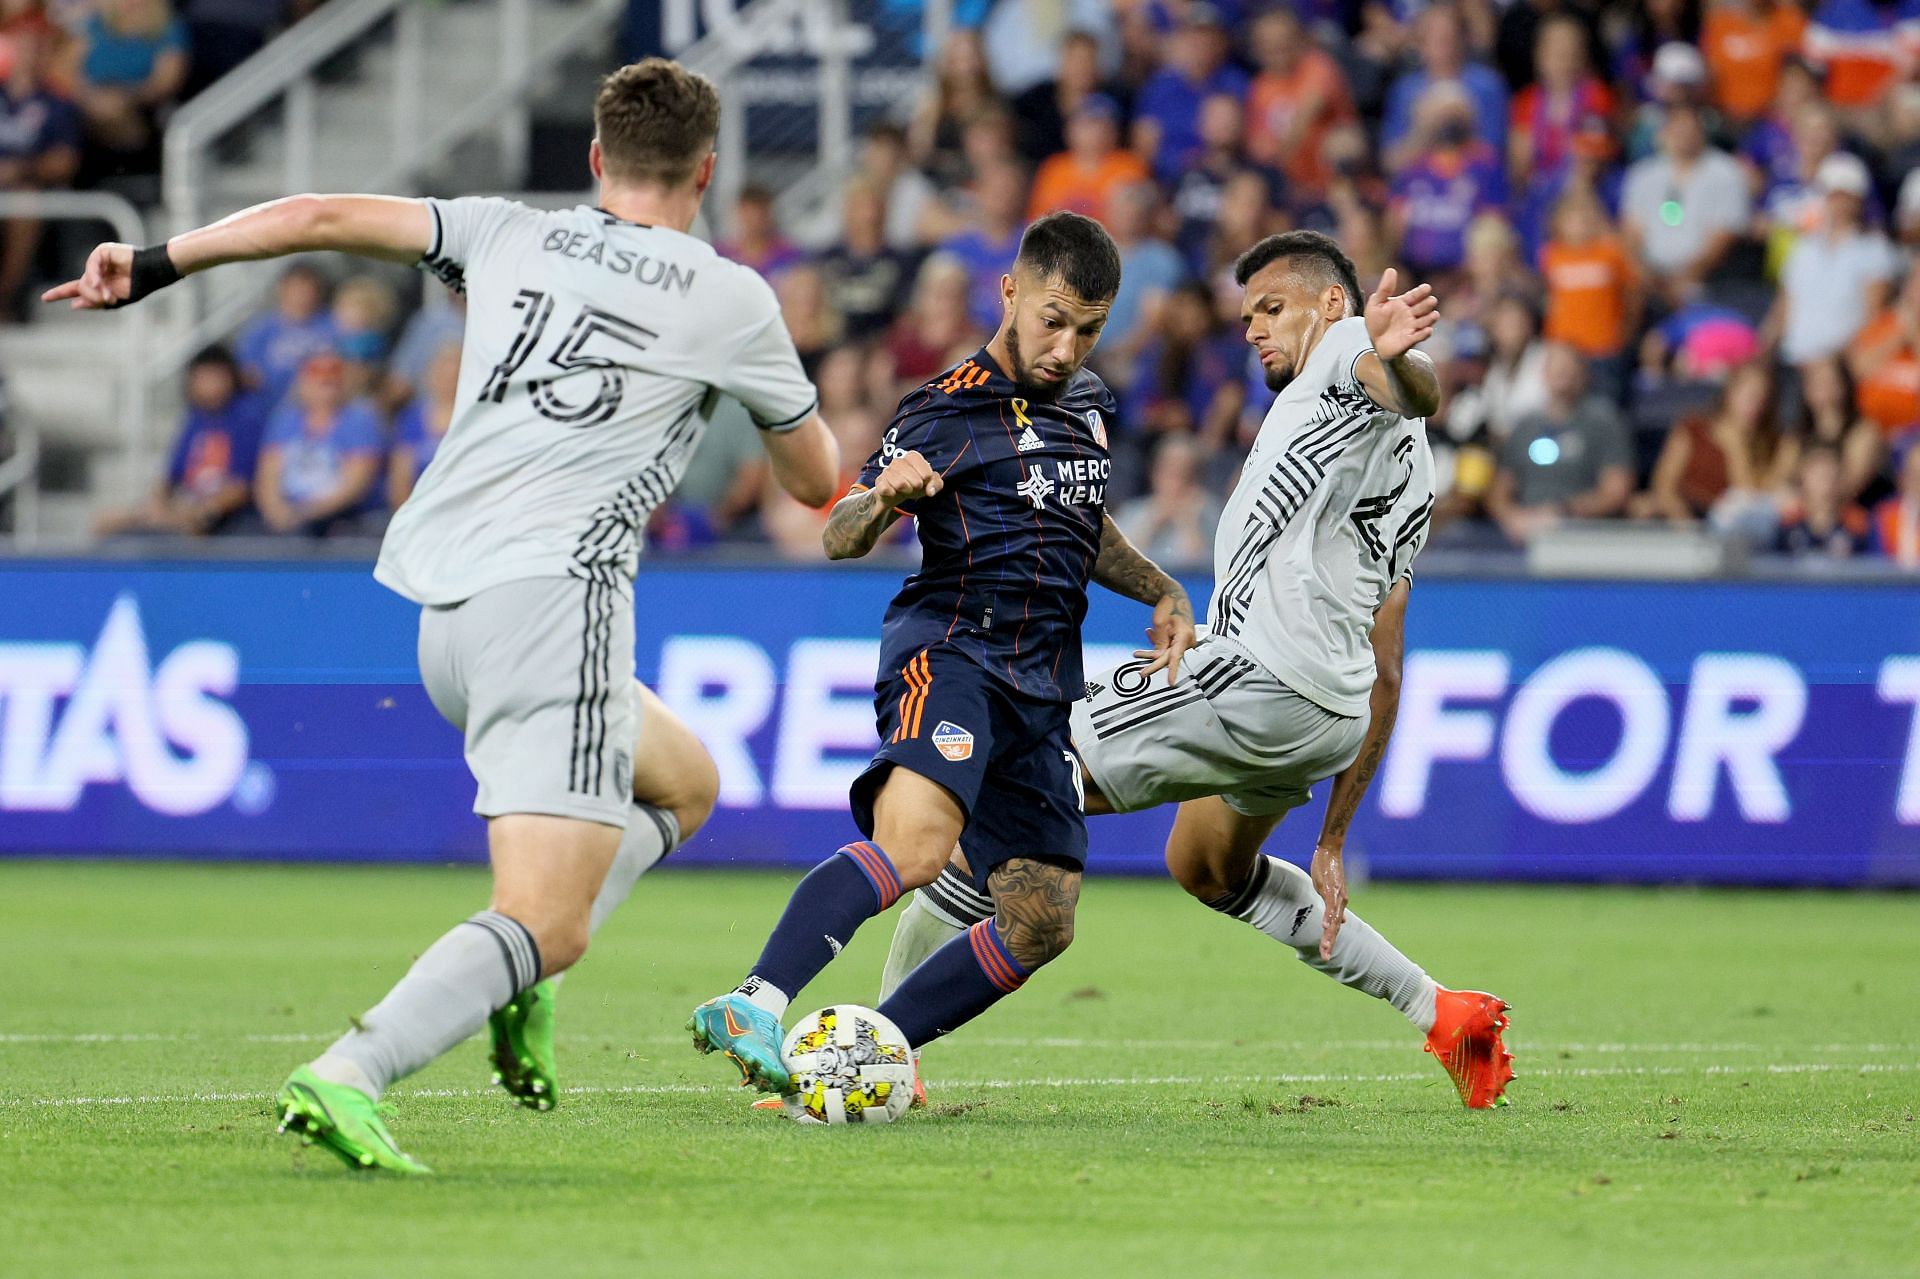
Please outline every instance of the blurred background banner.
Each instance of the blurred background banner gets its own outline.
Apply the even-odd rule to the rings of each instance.
[[[1901,586],[1793,583],[1629,584],[1425,577],[1415,591],[1399,729],[1351,839],[1376,876],[1920,886],[1920,594]],[[26,561],[0,571],[0,855],[117,854],[229,858],[475,861],[485,847],[456,733],[437,716],[414,674],[415,609],[371,581],[364,564],[302,566]],[[805,866],[851,836],[845,789],[871,750],[876,623],[898,582],[898,571],[688,567],[653,562],[638,581],[639,674],[702,733],[724,776],[720,811],[682,859]],[[1093,821],[1095,864],[1103,872],[1156,873],[1171,812]],[[1141,607],[1098,594],[1088,627],[1090,675],[1125,659],[1146,618]],[[1274,847],[1297,860],[1309,854],[1324,794],[1281,831]]]

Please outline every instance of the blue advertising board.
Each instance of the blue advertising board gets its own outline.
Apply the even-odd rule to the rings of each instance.
[[[1920,885],[1920,588],[1899,585],[1582,583],[1432,578],[1415,588],[1398,730],[1349,842],[1379,877]],[[485,846],[456,732],[437,717],[417,680],[414,608],[374,583],[363,566],[34,562],[0,564],[0,855],[113,854],[234,858],[475,861]],[[724,778],[719,812],[682,856],[689,862],[806,865],[853,837],[844,794],[873,744],[872,688],[878,619],[899,578],[889,570],[680,567],[651,562],[637,585],[638,672],[702,734]],[[1096,869],[1157,874],[1170,812],[1092,821]],[[1142,607],[1101,595],[1088,621],[1089,671],[1123,660],[1146,621]],[[1272,848],[1299,861],[1311,850],[1324,796],[1284,824]]]

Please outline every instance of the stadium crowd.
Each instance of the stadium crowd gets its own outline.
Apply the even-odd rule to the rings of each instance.
[[[1370,288],[1387,266],[1436,285],[1446,317],[1433,347],[1449,392],[1431,433],[1444,492],[1437,542],[1520,544],[1568,519],[1697,523],[1758,548],[1802,557],[1884,557],[1920,569],[1920,3],[1895,9],[1861,0],[1640,0],[1639,4],[1472,0],[998,0],[945,41],[912,118],[871,128],[842,195],[808,218],[785,219],[769,191],[751,186],[715,217],[720,249],[771,279],[852,472],[877,444],[898,396],[982,343],[998,318],[997,282],[1031,216],[1066,207],[1103,219],[1122,248],[1125,280],[1094,362],[1123,404],[1110,506],[1137,543],[1174,563],[1204,560],[1221,502],[1270,398],[1240,336],[1232,259],[1262,234],[1296,225],[1335,234]],[[148,507],[106,519],[102,528],[369,530],[411,487],[451,413],[459,305],[436,298],[401,327],[394,291],[372,276],[333,284],[305,266],[283,278],[272,309],[189,373],[189,410],[171,471]],[[651,532],[655,551],[743,542],[815,559],[823,514],[796,506],[771,485],[744,413],[723,413]],[[106,0],[110,11],[150,12],[165,0]]]

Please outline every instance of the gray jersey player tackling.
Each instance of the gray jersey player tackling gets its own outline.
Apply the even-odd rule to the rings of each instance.
[[[1208,635],[1185,655],[1176,684],[1149,681],[1136,661],[1092,679],[1071,720],[1090,813],[1126,812],[1179,802],[1165,860],[1174,878],[1194,897],[1295,949],[1301,959],[1348,985],[1389,1001],[1423,1033],[1470,1108],[1496,1105],[1513,1074],[1502,1036],[1507,1005],[1489,994],[1443,989],[1371,927],[1349,913],[1342,860],[1347,830],[1391,736],[1397,703],[1411,564],[1427,537],[1435,490],[1424,418],[1439,406],[1434,365],[1415,348],[1431,334],[1439,306],[1426,284],[1397,295],[1391,269],[1371,296],[1362,296],[1352,264],[1329,237],[1294,231],[1255,244],[1236,263],[1247,333],[1276,397],[1218,526]],[[917,895],[897,926],[882,996],[937,945],[995,908],[953,867]],[[1308,874],[1260,849],[1286,812],[1307,802],[1311,784],[1331,778],[1332,793]]]
[[[634,678],[633,578],[646,517],[675,487],[721,392],[742,400],[760,426],[776,480],[802,502],[823,506],[834,496],[839,457],[767,283],[688,234],[713,175],[720,105],[712,83],[666,60],[650,59],[613,72],[598,91],[590,159],[600,205],[547,213],[503,200],[301,196],[259,206],[155,246],[99,245],[81,277],[44,295],[85,310],[125,305],[192,272],[231,262],[330,249],[422,265],[468,294],[457,411],[440,452],[388,529],[375,576],[422,607],[418,661],[433,704],[463,732],[493,866],[492,904],[439,938],[353,1030],[288,1079],[279,1096],[280,1127],[327,1146],[351,1166],[427,1172],[395,1144],[375,1109],[381,1091],[490,1024],[497,1081],[530,1109],[555,1101],[552,1022],[555,979],[583,955],[591,934],[645,871],[707,819],[718,789],[717,770],[696,736]]]

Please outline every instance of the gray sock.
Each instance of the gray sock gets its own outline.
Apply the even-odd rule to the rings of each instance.
[[[1270,937],[1296,949],[1299,959],[1350,987],[1389,1002],[1425,1034],[1434,1023],[1437,984],[1374,929],[1349,911],[1336,940],[1332,960],[1321,960],[1318,950],[1326,907],[1306,872],[1280,859],[1262,855],[1245,885],[1208,906],[1248,922]]]
[[[590,935],[596,933],[606,918],[626,900],[638,879],[679,846],[680,836],[677,820],[666,810],[635,802],[613,863],[592,906],[589,927]]]
[[[494,911],[483,911],[457,926],[427,949],[383,1000],[361,1018],[356,1028],[330,1046],[311,1066],[321,1078],[361,1089],[377,1100],[388,1085],[420,1069],[481,1029],[491,1013],[540,979],[540,957],[531,933],[516,920]]]

